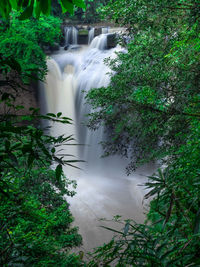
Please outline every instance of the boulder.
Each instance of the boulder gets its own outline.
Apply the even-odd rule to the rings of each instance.
[[[57,43],[55,43],[49,47],[50,51],[55,52],[53,51],[58,51],[60,48],[59,44]]]
[[[101,34],[102,34],[102,28],[95,28],[94,33],[94,35],[95,37]]]
[[[64,50],[68,50],[70,46],[71,45],[66,45],[64,48]]]
[[[70,50],[78,50],[82,47],[79,45],[71,45],[70,48]]]
[[[86,29],[81,29],[80,31],[79,29],[78,36],[78,44],[84,45],[82,44],[88,44],[88,30]]]
[[[49,54],[51,52],[49,48],[49,46],[44,46],[42,47],[45,53],[45,54]]]
[[[88,35],[78,35],[78,44],[82,45],[86,44],[84,45],[88,44]]]
[[[108,34],[107,37],[107,49],[110,49],[116,47],[117,43],[117,37],[115,33],[110,33],[112,34]]]

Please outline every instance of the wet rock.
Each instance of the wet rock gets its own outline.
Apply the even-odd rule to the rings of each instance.
[[[70,46],[71,45],[66,45],[64,48],[64,50],[68,50]]]
[[[117,37],[115,33],[111,34],[113,33],[109,34],[108,33],[107,40],[107,48],[110,49],[116,47],[117,43]]]
[[[78,44],[84,45],[85,43],[85,45],[88,44],[88,35],[79,35],[78,38]]]
[[[43,51],[46,53],[48,50],[49,52],[49,46],[42,46]]]
[[[53,51],[58,51],[60,48],[59,44],[57,43],[55,43],[49,47],[50,51],[55,52]]]
[[[82,47],[79,45],[71,45],[70,48],[70,50],[78,50]]]
[[[78,36],[78,44],[83,44],[81,45],[85,44],[88,44],[88,30],[86,29],[81,29],[80,31],[79,29]]]
[[[95,37],[101,34],[102,34],[102,28],[95,28],[94,33],[94,35]]]

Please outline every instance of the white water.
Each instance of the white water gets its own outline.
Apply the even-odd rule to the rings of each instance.
[[[110,33],[109,32],[109,31],[108,27],[103,27],[102,30],[102,34]]]
[[[68,199],[71,204],[71,209],[75,219],[75,225],[79,226],[81,235],[83,236],[83,246],[82,250],[88,250],[102,244],[107,241],[112,237],[112,233],[104,229],[99,227],[99,225],[108,225],[114,227],[109,223],[98,222],[98,218],[105,218],[110,219],[115,215],[121,215],[125,218],[131,218],[138,222],[144,221],[144,210],[142,202],[145,190],[137,184],[141,184],[146,180],[145,176],[153,172],[153,166],[144,166],[127,178],[125,172],[126,160],[117,157],[101,158],[102,153],[102,149],[99,142],[105,139],[103,127],[95,132],[89,130],[83,124],[87,119],[85,115],[91,110],[85,103],[83,90],[87,92],[90,88],[97,87],[108,86],[110,78],[108,74],[110,70],[104,63],[104,59],[108,57],[116,57],[115,52],[120,51],[120,47],[108,50],[102,50],[106,42],[106,34],[94,38],[89,47],[85,46],[81,50],[72,52],[68,51],[54,56],[48,60],[48,73],[44,88],[47,105],[48,112],[62,112],[64,116],[70,117],[74,120],[74,125],[68,126],[55,124],[52,129],[51,134],[58,135],[63,133],[67,135],[73,134],[79,144],[85,144],[85,146],[69,146],[65,147],[65,153],[74,155],[79,159],[87,161],[79,165],[83,170],[78,170],[70,168],[65,169],[66,176],[77,180],[77,194],[72,199]]]
[[[67,25],[64,29],[65,37],[65,45],[72,44],[77,44],[78,34],[78,30],[74,27],[67,27]]]
[[[91,28],[89,31],[88,38],[88,44],[90,44],[94,38],[94,34],[95,28]]]
[[[95,37],[92,41],[90,45],[90,48],[93,49],[93,48],[95,49],[102,50],[106,49],[107,45],[107,34],[102,34],[100,35]]]

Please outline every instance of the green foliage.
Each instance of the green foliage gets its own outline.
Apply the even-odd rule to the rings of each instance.
[[[150,207],[145,224],[136,224],[130,220],[126,220],[123,231],[113,230],[117,236],[107,244],[97,249],[92,255],[92,259],[89,265],[96,266],[101,263],[106,266],[200,266],[200,203],[199,162],[200,112],[199,85],[200,55],[199,36],[200,8],[199,1],[169,1],[145,0],[139,1],[131,0],[123,1],[111,1],[102,11],[104,15],[122,26],[127,26],[131,40],[125,53],[119,53],[116,59],[107,61],[113,71],[110,84],[107,88],[93,89],[87,95],[88,102],[96,109],[90,116],[89,126],[95,130],[101,124],[106,126],[109,138],[108,142],[104,143],[105,155],[120,154],[129,158],[130,163],[126,171],[130,172],[144,162],[160,159],[161,167],[156,174],[149,178],[145,185],[149,191],[144,198],[150,198]]]
[[[108,127],[109,141],[104,146],[106,154],[118,153],[130,157],[130,171],[145,160],[147,161],[155,159],[159,157],[164,158],[165,156],[174,153],[181,144],[185,142],[185,136],[188,132],[191,117],[199,117],[199,60],[200,54],[199,45],[199,24],[196,20],[195,23],[191,24],[191,18],[193,10],[193,6],[189,8],[182,7],[180,2],[176,8],[174,1],[170,2],[168,1],[160,3],[154,0],[150,2],[126,1],[126,6],[122,5],[121,1],[113,1],[107,8],[108,14],[114,19],[119,16],[121,23],[125,24],[129,23],[130,36],[134,39],[127,46],[127,53],[120,53],[115,60],[109,61],[114,74],[111,78],[111,82],[108,88],[94,89],[90,91],[87,97],[89,103],[95,107],[100,107],[97,112],[92,113],[90,127],[95,128],[102,122]],[[160,23],[156,23],[159,19]]]
[[[85,11],[83,15],[84,22],[89,23],[95,23],[100,21],[100,16],[98,10],[99,9],[103,7],[108,1],[104,0],[86,0],[86,7]]]
[[[191,235],[189,241],[185,238],[179,240],[174,236],[173,238],[170,231],[164,234],[158,232],[158,230],[151,226],[138,224],[130,220],[124,221],[124,226],[121,231],[113,231],[118,234],[107,244],[96,249],[92,254],[92,259],[87,266],[99,266],[100,264],[103,266],[157,266],[165,267],[170,266],[199,266],[198,254],[195,255],[195,251],[199,248],[199,236],[195,235]]]
[[[2,0],[0,3],[0,12],[3,17],[8,19],[11,11],[13,10],[20,11],[21,15],[20,13],[19,20],[24,20],[30,18],[32,15],[39,19],[40,14],[49,15],[50,15],[51,9],[51,0],[12,0],[6,1],[8,0]],[[75,7],[85,8],[84,0],[61,0],[56,2],[61,6],[62,10],[63,13],[67,11],[73,14],[74,10],[74,6]]]
[[[199,171],[200,161],[199,157],[200,149],[199,145],[200,127],[200,121],[195,119],[192,124],[191,135],[186,144],[182,145],[176,153],[178,157],[174,162],[165,169],[163,171],[159,169],[157,174],[149,178],[145,185],[149,190],[145,197],[147,199],[151,196],[150,209],[147,215],[147,224],[137,224],[131,220],[125,221],[121,231],[107,228],[106,229],[113,231],[115,237],[107,244],[96,249],[91,255],[91,260],[88,266],[96,266],[101,263],[104,266],[125,266],[129,265],[134,266],[199,266],[200,262],[200,221],[199,198],[200,192]]]
[[[77,23],[78,20],[80,23],[88,23],[92,24],[93,23],[97,23],[101,21],[101,18],[99,10],[100,9],[109,1],[107,0],[85,0],[85,8],[81,8],[79,7],[75,8],[75,10],[74,14],[67,14],[67,16],[73,21],[74,19]]]
[[[70,253],[70,249],[81,244],[81,237],[78,233],[76,227],[71,227],[73,218],[69,210],[69,205],[66,200],[66,196],[73,196],[75,192],[68,189],[70,185],[75,186],[75,182],[69,182],[63,174],[62,167],[65,163],[71,165],[72,160],[65,159],[56,152],[59,146],[73,139],[69,137],[60,136],[56,138],[49,136],[39,127],[34,126],[39,120],[44,119],[67,124],[71,123],[70,119],[61,116],[61,113],[42,116],[38,115],[36,109],[30,109],[31,115],[22,116],[6,114],[1,115],[0,130],[0,137],[1,141],[0,150],[0,198],[1,202],[0,213],[0,223],[1,227],[0,242],[0,258],[1,266],[14,266],[17,264],[36,266],[60,265],[61,266],[80,266],[80,260],[78,256]],[[12,106],[12,99],[8,93],[7,96],[1,94],[5,101],[1,101],[1,107],[6,100],[8,107],[15,108],[16,113],[18,108]],[[51,167],[54,163],[58,165],[54,171]],[[28,121],[28,125],[23,123]]]
[[[57,152],[59,146],[73,140],[72,136],[60,136],[56,138],[49,136],[47,129],[43,129],[39,126],[41,120],[70,124],[71,120],[66,117],[62,117],[62,113],[55,114],[39,115],[37,109],[30,108],[29,115],[19,115],[24,106],[14,106],[15,94],[24,87],[20,79],[27,81],[34,73],[37,79],[43,78],[46,71],[45,55],[41,49],[46,45],[50,45],[59,38],[60,30],[60,20],[52,17],[42,17],[37,22],[34,18],[24,21],[34,14],[37,18],[41,12],[45,15],[49,13],[51,1],[24,1],[12,0],[0,2],[0,11],[4,18],[8,18],[12,8],[22,13],[12,13],[9,21],[1,21],[0,54],[1,71],[0,92],[1,96],[0,105],[0,195],[0,266],[78,266],[82,265],[80,257],[70,252],[71,248],[80,245],[82,240],[77,228],[71,226],[73,220],[66,197],[74,195],[74,191],[70,190],[70,186],[75,187],[75,182],[67,180],[63,173],[62,166],[74,164],[78,161],[65,158]],[[77,4],[82,6],[82,0],[74,0]],[[62,3],[69,2],[63,0]]]
[[[58,42],[60,37],[61,29],[60,31],[61,20],[52,16],[45,17],[43,16],[38,20],[32,19],[21,21],[17,18],[17,13],[12,13],[12,17],[10,20],[10,24],[9,28],[5,27],[4,25],[0,26],[1,35],[0,36],[0,54],[2,54],[4,58],[14,58],[20,65],[22,70],[22,74],[26,74],[26,77],[32,74],[36,74],[39,79],[43,78],[47,70],[46,61],[46,55],[42,50],[57,41]]]
[[[181,146],[177,152],[178,159],[165,169],[163,171],[159,169],[158,174],[149,178],[149,180],[144,185],[151,190],[146,194],[145,198],[151,197],[150,210],[147,215],[147,224],[137,224],[130,220],[125,221],[122,231],[106,228],[117,234],[109,243],[96,249],[93,253],[89,266],[97,266],[97,263],[101,263],[105,266],[112,266],[113,262],[117,266],[128,266],[126,265],[136,266],[199,266],[200,262],[200,227],[199,206],[200,208],[199,197],[200,193],[199,172],[200,161],[199,157],[200,149],[199,145],[200,127],[199,120],[194,120],[192,124],[192,132],[190,138],[186,144]]]
[[[73,182],[69,182],[63,174],[61,165],[66,164],[71,164],[71,160],[64,159],[56,153],[56,147],[71,140],[71,137],[62,137],[54,138],[45,134],[42,129],[37,128],[30,124],[27,126],[23,125],[23,121],[35,121],[41,119],[46,119],[63,123],[70,123],[70,119],[60,116],[63,114],[48,114],[45,116],[38,116],[36,110],[32,109],[33,111],[32,115],[19,117],[17,116],[1,115],[1,121],[0,126],[1,132],[0,137],[1,141],[0,152],[1,163],[0,164],[0,193],[1,205],[0,209],[1,219],[1,233],[0,237],[1,265],[13,265],[20,263],[25,265],[46,266],[50,264],[58,264],[67,266],[70,261],[71,266],[79,266],[79,261],[78,257],[69,253],[69,249],[75,246],[80,245],[81,239],[77,232],[77,228],[70,228],[73,219],[69,209],[69,205],[65,199],[66,195],[73,196],[75,192],[69,191],[68,186]],[[57,172],[58,166],[55,171],[50,168],[54,161],[59,165],[59,173]],[[11,105],[9,99],[7,99],[9,105]]]

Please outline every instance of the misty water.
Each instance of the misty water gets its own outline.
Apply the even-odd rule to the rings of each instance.
[[[75,145],[62,147],[62,153],[71,154],[77,159],[85,160],[85,163],[79,163],[80,170],[69,167],[65,167],[65,173],[68,178],[77,180],[77,184],[76,195],[72,198],[68,198],[73,216],[75,217],[74,225],[77,225],[83,238],[83,246],[82,250],[89,250],[106,242],[112,237],[113,233],[98,226],[105,225],[111,227],[115,227],[115,223],[99,221],[100,218],[105,218],[109,220],[116,215],[121,215],[123,219],[128,218],[134,219],[137,222],[143,222],[145,217],[145,208],[143,204],[143,197],[146,192],[143,186],[138,186],[146,181],[146,176],[152,174],[155,167],[151,164],[142,167],[127,177],[125,169],[128,163],[126,159],[116,156],[101,158],[103,153],[100,142],[106,138],[103,126],[97,131],[90,131],[85,125],[87,118],[86,114],[91,111],[91,107],[86,104],[84,97],[87,91],[92,88],[97,88],[108,85],[110,80],[110,68],[104,64],[104,59],[108,57],[115,58],[117,52],[122,51],[120,46],[107,50],[106,46],[108,31],[104,29],[103,34],[94,38],[94,31],[92,28],[89,34],[89,45],[79,47],[72,45],[66,52],[63,48],[56,55],[52,55],[47,61],[48,67],[48,72],[45,83],[41,86],[41,103],[45,111],[55,113],[62,112],[63,116],[70,117],[73,121],[72,125],[53,124],[51,130],[51,134],[57,136],[61,134],[69,135],[73,134],[75,140],[71,143],[84,144],[76,146]],[[77,30],[74,28],[65,28],[66,44],[72,43],[77,45]]]

